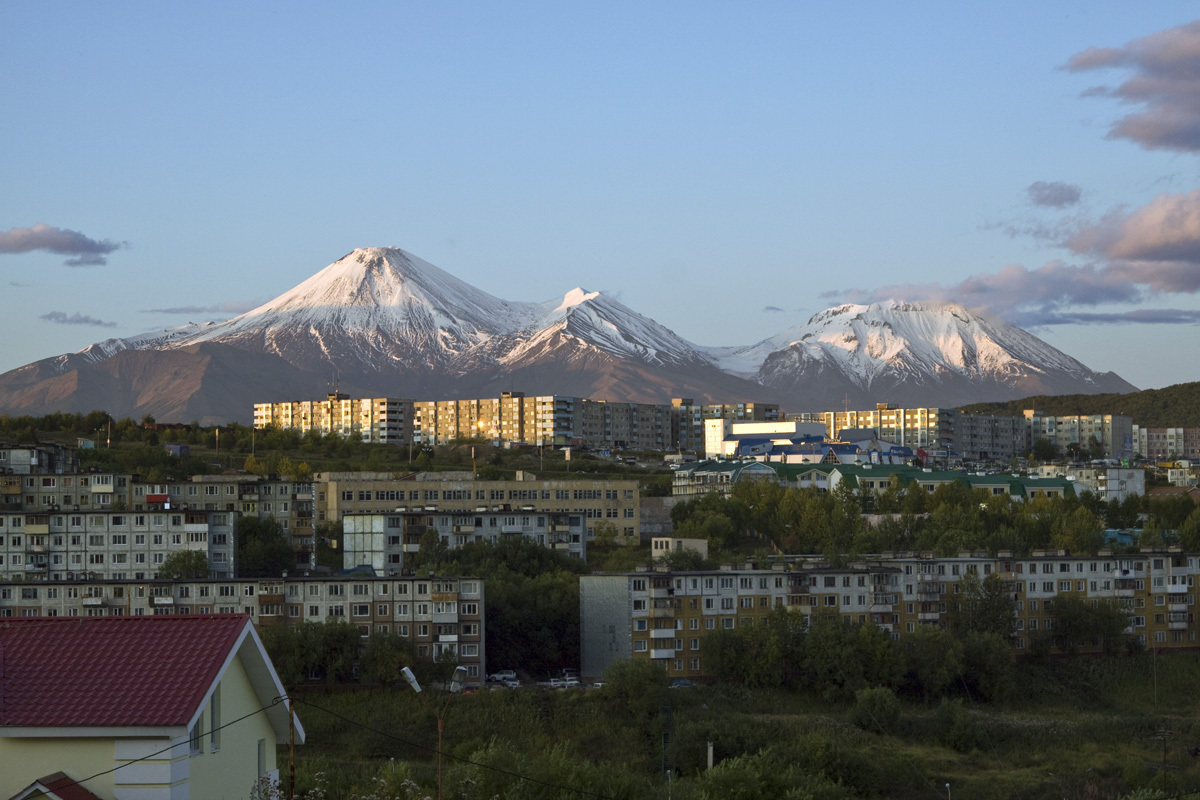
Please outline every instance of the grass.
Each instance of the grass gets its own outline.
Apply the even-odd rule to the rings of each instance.
[[[825,702],[807,692],[752,690],[727,685],[666,692],[674,722],[668,753],[677,773],[671,787],[674,799],[702,798],[708,741],[712,741],[718,762],[762,751],[821,775],[846,796],[925,799],[943,795],[949,782],[954,797],[1100,800],[1120,797],[1138,788],[1165,788],[1171,792],[1200,790],[1200,767],[1189,751],[1200,744],[1200,727],[1191,722],[1197,701],[1191,690],[1200,674],[1200,654],[1179,654],[1157,660],[1158,709],[1155,705],[1155,661],[1149,654],[1110,659],[1081,659],[1021,666],[1026,680],[1041,687],[1045,703],[1026,696],[1015,706],[903,703],[900,726],[893,736],[869,733],[852,726],[847,705]],[[540,775],[605,775],[630,798],[659,797],[663,717],[654,701],[644,705],[606,689],[552,693],[530,688],[452,698],[446,718],[446,752],[458,759],[474,759],[484,753]],[[311,695],[312,701],[353,722],[349,723],[302,704],[298,710],[309,732],[309,742],[299,753],[302,790],[319,769],[332,776],[330,797],[347,796],[392,762],[411,763],[413,778],[429,792],[435,784],[432,747],[437,738],[434,716],[406,689]],[[450,758],[446,773],[460,780],[485,773]],[[1161,772],[1163,729],[1167,729],[1167,773]],[[492,792],[513,779],[486,775]],[[537,796],[572,797],[577,793],[543,789]],[[1061,693],[1049,695],[1050,681],[1057,681]]]

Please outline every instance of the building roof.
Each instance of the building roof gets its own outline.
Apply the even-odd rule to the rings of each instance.
[[[21,800],[32,796],[49,798],[51,800],[100,800],[102,799],[62,772],[58,772],[39,779],[13,796],[10,800]]]
[[[1180,497],[1187,497],[1197,503],[1200,503],[1200,488],[1196,487],[1162,486],[1156,486],[1154,487],[1147,487],[1146,496],[1152,499],[1160,499],[1179,496]]]
[[[43,617],[8,619],[0,623],[0,728],[105,728],[190,726],[232,659],[240,655],[262,705],[270,705],[275,697],[286,694],[247,615],[153,615],[120,617]],[[287,706],[280,702],[267,713],[278,733],[287,731]]]

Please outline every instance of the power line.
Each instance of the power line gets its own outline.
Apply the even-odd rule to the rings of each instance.
[[[177,742],[163,748],[127,762],[78,780],[71,779],[71,786],[83,784],[98,777],[113,773],[120,769],[142,761],[148,760],[181,746],[182,742]],[[209,731],[210,735],[214,732],[219,731],[250,718],[289,699],[284,696],[274,698],[272,702],[236,719],[212,729]]]

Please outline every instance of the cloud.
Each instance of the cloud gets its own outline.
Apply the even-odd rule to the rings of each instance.
[[[1133,75],[1116,87],[1103,86],[1091,87],[1083,95],[1089,97],[1108,97],[1129,105],[1141,106],[1141,110],[1127,115],[1113,123],[1108,133],[1110,139],[1121,138],[1136,142],[1146,149],[1162,149],[1186,152],[1200,152],[1200,20],[1133,40],[1118,48],[1089,48],[1071,57],[1064,68],[1072,72],[1114,68],[1130,70]]]
[[[106,255],[128,245],[107,240],[95,240],[79,232],[38,223],[29,228],[13,228],[0,234],[0,254],[15,254],[41,250],[62,255],[75,256],[64,262],[67,266],[93,266],[106,264]]]
[[[1025,323],[1031,327],[1061,324],[1112,324],[1135,323],[1158,324],[1200,324],[1200,310],[1164,308],[1162,309],[1139,309],[1126,312],[1107,313],[1097,312],[1073,312],[1049,313]]]
[[[778,307],[772,305],[768,305],[763,308],[763,312],[782,313],[784,310]]]
[[[1185,193],[1159,195],[1142,208],[1130,213],[1113,212],[1094,224],[1082,227],[1064,243],[1072,251],[1128,264],[1123,269],[1134,280],[1151,284],[1158,291],[1194,292],[1200,289],[1200,189]],[[1144,266],[1147,262],[1154,264],[1150,269]]]
[[[1185,193],[1160,195],[1143,207],[1130,211],[1118,209],[1094,221],[1074,222],[1060,229],[1057,244],[1087,261],[1078,265],[1056,260],[1032,270],[1020,265],[1008,265],[994,272],[972,275],[955,284],[897,284],[869,290],[855,289],[823,294],[826,299],[841,298],[854,302],[873,302],[890,299],[947,301],[989,310],[1019,325],[1046,325],[1091,322],[1195,322],[1190,313],[1171,308],[1111,314],[1091,314],[1083,309],[1102,305],[1143,303],[1161,294],[1192,295],[1200,293],[1200,190]]]
[[[108,322],[78,313],[70,315],[60,311],[52,311],[42,315],[40,318],[54,323],[66,325],[83,325],[99,327],[116,327],[116,322]]]
[[[1077,186],[1061,182],[1049,182],[1037,181],[1026,188],[1032,204],[1056,208],[1062,208],[1073,205],[1079,202],[1082,190]]]
[[[225,302],[207,306],[192,305],[149,309],[143,309],[140,313],[173,314],[189,314],[193,315],[214,313],[215,314],[231,314],[235,315],[244,313],[255,308],[258,304],[241,302]]]

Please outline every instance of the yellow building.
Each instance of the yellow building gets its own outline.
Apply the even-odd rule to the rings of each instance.
[[[0,692],[6,699],[0,709],[0,796],[10,797],[59,772],[99,798],[193,798],[247,797],[260,780],[277,781],[276,745],[304,741],[304,730],[297,720],[290,725],[287,695],[248,616],[169,616],[11,619],[0,627],[0,649],[6,654]]]

